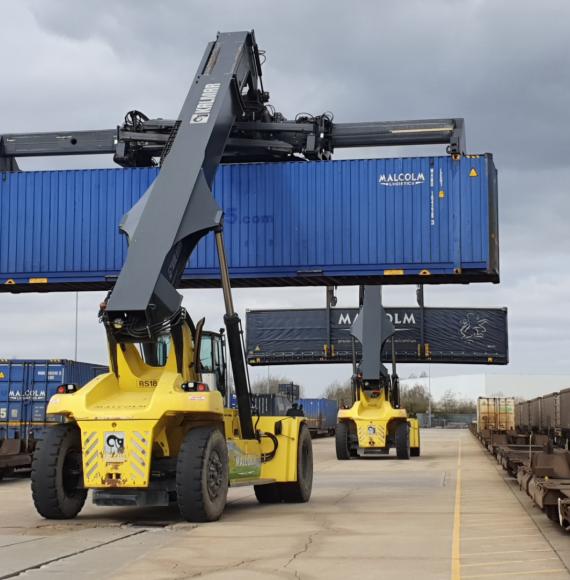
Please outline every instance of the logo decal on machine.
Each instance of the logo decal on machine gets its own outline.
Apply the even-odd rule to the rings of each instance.
[[[425,183],[425,177],[423,172],[418,173],[410,172],[403,172],[399,173],[380,174],[378,182],[379,184],[385,186],[406,186],[419,185]]]
[[[207,123],[221,84],[219,83],[210,83],[205,85],[195,110],[190,119],[190,124],[202,124]]]
[[[104,452],[105,460],[111,462],[115,461],[120,462],[125,460],[125,432],[105,432],[104,447]]]

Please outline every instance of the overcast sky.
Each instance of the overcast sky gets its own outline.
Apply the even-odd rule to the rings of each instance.
[[[275,106],[290,118],[300,111],[333,111],[338,122],[464,116],[469,153],[493,152],[499,173],[501,284],[426,288],[426,304],[433,306],[508,306],[511,364],[505,368],[449,367],[432,365],[432,375],[467,372],[570,373],[570,225],[570,121],[570,3],[566,0],[550,0],[545,3],[486,0],[430,0],[335,2],[242,2],[219,0],[215,2],[119,0],[107,3],[71,0],[5,2],[2,13],[3,60],[0,99],[0,132],[109,128],[121,123],[125,112],[135,107],[151,116],[176,117],[207,42],[218,32],[254,28],[259,46],[267,52],[263,79]],[[74,357],[75,294],[23,295],[1,294],[0,299],[0,357]],[[242,314],[246,308],[317,307],[324,305],[324,289],[237,290],[234,297]],[[104,294],[86,293],[79,296],[78,359],[105,363],[107,344],[97,319],[97,306]],[[309,395],[318,395],[331,380],[349,378],[349,366],[271,368],[270,374],[285,374],[304,385]],[[209,328],[220,327],[223,304],[219,290],[185,291],[185,305],[193,314],[205,313]],[[66,158],[21,162],[24,169],[110,166],[109,158]],[[384,296],[388,305],[414,305],[414,288],[388,288]],[[338,157],[416,155],[433,151],[408,150],[341,152]],[[357,302],[356,288],[342,289],[339,305],[352,306]],[[401,375],[421,371],[423,367],[404,367]],[[268,369],[255,369],[253,376],[265,375]]]

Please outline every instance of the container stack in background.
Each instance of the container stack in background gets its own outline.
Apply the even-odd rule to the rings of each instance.
[[[21,359],[0,360],[0,478],[16,469],[25,469],[31,467],[31,457],[37,440],[41,439],[44,428],[56,418],[46,418],[46,408],[50,398],[55,394],[59,386],[66,384],[73,384],[80,388],[99,374],[109,372],[106,366],[61,359],[54,360],[36,359],[27,360]]]

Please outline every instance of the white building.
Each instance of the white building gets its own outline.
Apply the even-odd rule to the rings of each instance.
[[[436,400],[442,397],[446,391],[453,391],[458,398],[475,399],[480,396],[512,396],[527,399],[558,391],[565,388],[570,388],[570,375],[527,374],[523,375],[511,374],[469,374],[451,376],[414,378],[401,380],[401,385],[405,387],[411,387],[417,384],[423,385],[426,390],[431,391],[432,397]]]

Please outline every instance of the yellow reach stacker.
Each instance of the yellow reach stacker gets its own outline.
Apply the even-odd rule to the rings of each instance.
[[[388,454],[391,448],[395,448],[398,459],[406,459],[420,455],[420,435],[418,420],[409,417],[405,409],[400,408],[399,383],[395,362],[395,349],[392,341],[392,350],[393,362],[391,376],[381,361],[381,353],[387,341],[394,337],[395,329],[383,309],[380,286],[363,286],[361,290],[361,305],[359,313],[351,328],[351,335],[362,343],[362,357],[358,366],[353,356],[353,404],[349,409],[339,409],[336,431],[336,452],[338,460],[347,460],[355,457]]]
[[[162,149],[156,150],[146,138],[147,118],[134,110],[127,117],[121,134],[141,132],[138,143],[123,142],[114,159],[127,165],[141,165],[159,155],[162,169],[141,200],[124,217],[120,227],[130,240],[127,259],[113,288],[102,305],[99,316],[107,332],[110,372],[94,379],[79,391],[74,385],[62,385],[46,411],[66,418],[66,422],[48,429],[33,458],[32,489],[35,506],[42,516],[53,519],[73,518],[80,512],[91,488],[96,505],[166,505],[175,500],[183,517],[190,521],[218,520],[224,509],[229,486],[253,485],[259,502],[308,502],[312,491],[313,467],[311,438],[302,417],[253,417],[243,349],[241,323],[234,309],[222,234],[223,214],[211,191],[214,176],[228,145],[228,138],[237,118],[243,122],[270,121],[274,112],[265,105],[269,95],[262,88],[259,52],[252,32],[220,34],[208,47],[177,121],[162,130]],[[211,231],[215,234],[225,306],[226,336],[203,333],[204,319],[195,324],[181,304],[183,298],[176,289],[188,260],[199,241]],[[226,387],[223,339],[227,338],[239,410],[225,409]],[[264,153],[245,147],[243,161],[260,160]],[[161,130],[150,124],[147,131],[154,132]]]

